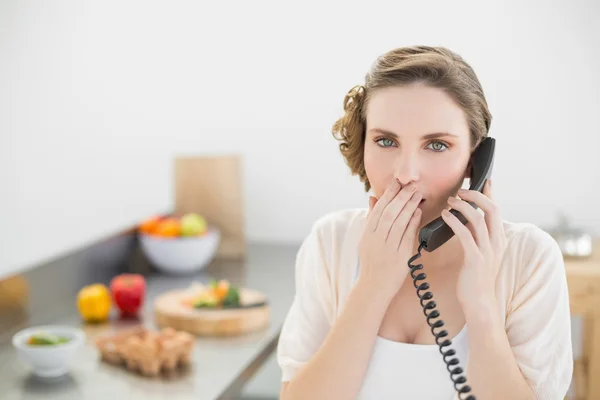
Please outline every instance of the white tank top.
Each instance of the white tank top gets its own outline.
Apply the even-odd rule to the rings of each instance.
[[[427,345],[412,344],[392,341],[377,336],[372,355],[357,400],[451,400],[455,399],[456,393],[450,374],[437,344]],[[452,345],[444,348],[444,352],[452,348],[457,353],[451,358],[458,357],[459,365],[465,371],[469,347],[467,325],[451,340]],[[358,275],[358,264],[354,280]]]

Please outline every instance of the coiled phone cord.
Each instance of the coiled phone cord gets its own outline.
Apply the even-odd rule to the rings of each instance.
[[[456,354],[455,350],[451,349],[444,351],[444,347],[451,346],[452,343],[450,339],[441,340],[449,334],[446,330],[442,330],[436,333],[434,329],[444,327],[444,321],[440,319],[432,323],[431,320],[439,318],[440,314],[439,311],[435,310],[436,304],[432,299],[434,295],[428,290],[430,286],[425,282],[419,283],[417,282],[425,280],[426,276],[425,272],[417,273],[424,268],[422,264],[413,264],[414,261],[421,257],[421,251],[426,242],[422,242],[419,246],[417,254],[413,256],[409,259],[408,264],[413,282],[415,288],[425,315],[427,319],[427,324],[431,327],[431,331],[442,354],[444,363],[446,364],[455,388],[458,393],[461,400],[476,400],[476,397],[472,394],[465,398],[461,396],[471,393],[471,387],[465,384],[467,380],[462,374],[463,370],[459,365],[452,369],[452,366],[459,364],[459,359],[455,357],[448,360],[447,358],[454,356]],[[423,295],[420,291],[426,291]],[[425,303],[423,302],[428,300],[432,300]],[[458,385],[465,385],[461,387]]]

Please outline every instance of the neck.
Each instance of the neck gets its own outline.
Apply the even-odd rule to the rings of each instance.
[[[457,236],[455,234],[452,238],[432,252],[427,252],[425,249],[421,250],[421,257],[415,261],[415,263],[422,264],[429,274],[436,271],[456,264],[463,256],[463,250],[460,242]],[[417,254],[419,243],[416,243],[412,255]]]

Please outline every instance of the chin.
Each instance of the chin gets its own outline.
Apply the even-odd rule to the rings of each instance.
[[[422,227],[441,216],[441,213],[444,208],[433,208],[427,207],[427,203],[420,202],[422,203],[418,207],[422,209],[421,226]]]

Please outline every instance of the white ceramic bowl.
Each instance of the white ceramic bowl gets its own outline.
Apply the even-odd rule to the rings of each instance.
[[[184,274],[189,274],[200,270],[207,266],[214,258],[219,245],[221,236],[219,230],[214,227],[209,227],[208,232],[201,236],[179,237],[172,238],[156,236],[140,232],[140,241],[141,247],[145,255],[156,268],[166,273],[179,275]]]
[[[58,377],[68,372],[69,368],[79,349],[85,342],[86,335],[82,330],[74,327],[55,325],[42,325],[26,328],[16,333],[12,338],[12,342],[22,360],[31,366],[35,375],[46,378]],[[30,345],[26,343],[28,339],[31,335],[42,332],[59,335],[70,339],[67,343],[52,345]]]

